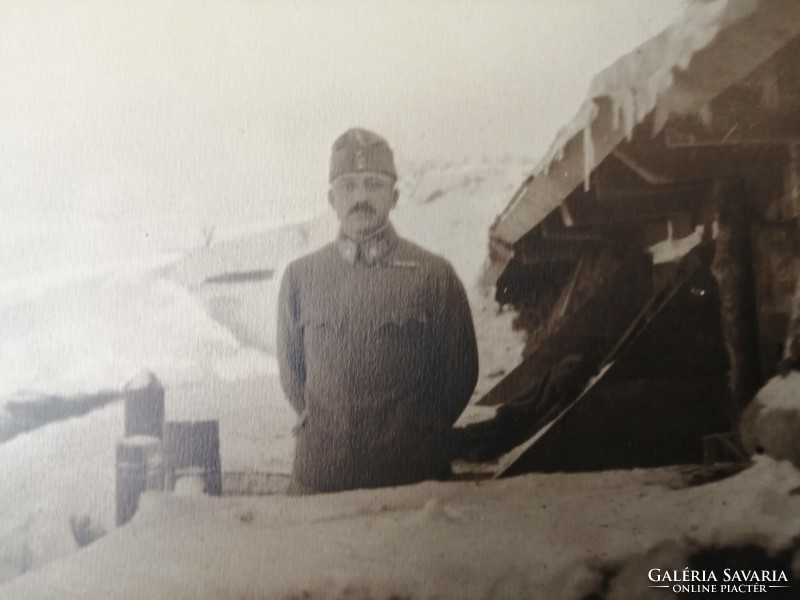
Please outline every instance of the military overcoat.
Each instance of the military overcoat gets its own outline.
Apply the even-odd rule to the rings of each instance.
[[[390,225],[381,235],[360,246],[343,238],[291,263],[284,272],[279,295],[277,350],[281,384],[298,417],[293,478],[298,489],[315,492],[398,485],[446,477],[450,469],[447,439],[452,425],[464,409],[476,385],[478,364],[474,329],[464,289],[449,262],[397,236]]]

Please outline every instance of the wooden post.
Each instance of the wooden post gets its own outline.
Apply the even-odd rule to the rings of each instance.
[[[164,423],[164,389],[161,383],[152,372],[142,371],[133,378],[124,388],[125,397],[124,414],[124,437],[137,436],[148,436],[162,439]]]
[[[785,341],[783,359],[784,364],[793,368],[800,368],[800,273],[795,273],[796,281],[795,292],[792,300],[790,320]],[[795,217],[800,221],[800,144],[791,144],[790,149],[790,158],[788,184],[788,195],[793,205]]]
[[[792,310],[785,343],[784,348],[783,359],[778,368],[784,376],[789,370],[796,369],[800,369],[800,276],[798,276],[794,295],[792,301]]]
[[[125,525],[137,511],[140,495],[145,491],[163,490],[164,482],[163,445],[158,438],[146,436],[134,436],[125,438],[118,443],[116,451],[116,520],[117,526]]]
[[[218,421],[198,421],[196,422],[166,422],[164,437],[165,453],[167,473],[167,490],[173,490],[177,479],[182,475],[195,476],[198,468],[202,469],[204,475],[205,493],[218,496],[222,494],[222,481],[218,426]]]
[[[755,280],[752,265],[752,254],[750,236],[750,219],[742,182],[735,179],[725,179],[715,182],[712,193],[718,210],[718,229],[712,271],[719,288],[723,336],[730,364],[729,381],[731,400],[727,415],[732,432],[737,429],[741,413],[760,386],[760,366],[758,332],[755,293]]]
[[[163,435],[164,413],[164,388],[155,375],[147,371],[142,371],[126,384],[124,391],[124,439],[118,443],[116,451],[116,521],[118,526],[127,523],[137,511],[140,495],[146,490],[164,490],[163,445],[161,439]]]

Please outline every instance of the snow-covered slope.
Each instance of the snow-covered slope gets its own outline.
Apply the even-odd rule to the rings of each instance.
[[[33,301],[2,309],[4,338],[0,346],[0,360],[6,372],[0,391],[0,397],[9,397],[20,390],[56,394],[74,394],[119,388],[143,366],[156,372],[170,384],[200,378],[208,371],[225,375],[225,363],[235,360],[240,345],[224,327],[212,321],[186,289],[170,281],[147,274],[138,274],[129,278],[113,276],[72,285],[49,292]]]

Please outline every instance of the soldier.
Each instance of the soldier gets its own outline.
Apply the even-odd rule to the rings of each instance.
[[[362,129],[350,129],[333,143],[328,199],[340,222],[339,238],[321,249],[290,263],[284,274],[279,295],[277,345],[281,384],[299,419],[295,428],[296,442],[291,491],[300,494],[408,484],[430,479],[444,479],[450,475],[449,435],[452,425],[466,406],[477,380],[477,350],[472,319],[463,287],[448,261],[398,237],[388,218],[397,201],[396,172],[391,149],[382,137]]]

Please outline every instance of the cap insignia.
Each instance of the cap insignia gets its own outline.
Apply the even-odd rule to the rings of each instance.
[[[356,170],[366,170],[366,158],[362,149],[360,148],[355,151],[354,161]]]

